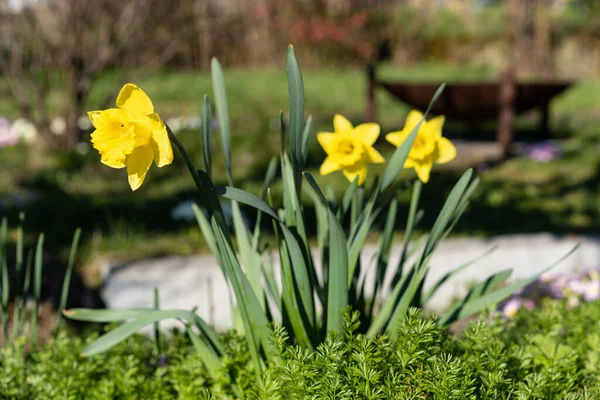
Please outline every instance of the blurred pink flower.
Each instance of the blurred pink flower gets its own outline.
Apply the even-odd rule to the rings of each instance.
[[[513,298],[505,303],[502,312],[505,318],[511,318],[515,315],[516,315],[521,306],[521,302],[519,299]]]
[[[530,299],[525,299],[523,303],[523,306],[530,311],[532,311],[534,308],[535,310],[535,303],[534,301]]]

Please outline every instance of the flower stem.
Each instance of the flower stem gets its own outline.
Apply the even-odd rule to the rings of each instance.
[[[198,189],[202,192],[203,190],[203,185],[196,169],[188,155],[185,149],[181,143],[176,137],[169,126],[165,123],[166,128],[168,133],[168,136],[171,142],[177,147],[187,166]]]

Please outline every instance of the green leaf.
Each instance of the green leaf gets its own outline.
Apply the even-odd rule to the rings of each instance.
[[[357,176],[346,189],[344,192],[341,205],[337,213],[338,220],[343,221],[344,218],[351,204],[358,186],[358,181],[359,177]]]
[[[267,194],[269,189],[273,182],[276,176],[277,170],[277,157],[272,157],[267,168],[263,185],[262,196],[263,201],[267,198]],[[259,239],[261,231],[260,229],[262,218],[262,212],[258,210],[257,214],[252,243],[253,248],[257,249],[258,247]]]
[[[9,280],[7,267],[6,252],[1,255],[0,261],[1,275],[1,287],[2,291],[1,302],[1,317],[5,344],[8,344],[9,339],[8,324],[8,313],[9,291]]]
[[[85,348],[82,353],[82,356],[92,356],[103,352],[118,344],[137,332],[144,327],[164,319],[173,318],[185,320],[193,320],[191,311],[181,310],[172,310],[158,311],[150,309],[131,320],[103,335]],[[67,313],[65,315],[72,316]]]
[[[432,229],[421,258],[421,263],[424,263],[426,259],[430,256],[439,243],[446,228],[454,215],[472,176],[472,170],[468,169],[461,177],[449,194],[444,205],[437,218]]]
[[[380,290],[383,286],[389,262],[394,236],[394,231],[397,213],[398,203],[395,197],[390,204],[387,214],[386,221],[383,233],[380,238],[379,243],[379,251],[378,251],[373,294],[369,315],[371,316]]]
[[[223,366],[220,358],[211,350],[202,337],[198,335],[193,331],[189,325],[186,327],[186,331],[198,355],[204,364],[212,378],[214,379],[218,377],[217,371]]]
[[[299,344],[306,348],[313,349],[311,338],[309,332],[313,330],[313,326],[308,322],[308,316],[306,311],[306,307],[301,307],[302,299],[297,290],[294,277],[294,271],[293,261],[288,250],[289,246],[281,243],[277,243],[280,250],[281,273],[282,285],[282,297],[284,308],[283,318],[284,322],[288,321],[292,329]],[[289,243],[294,243],[291,239]]]
[[[264,312],[247,279],[231,246],[230,242],[227,238],[223,229],[216,221],[213,217],[211,222],[221,260],[224,268],[228,276],[237,300],[236,304],[239,309],[244,325],[245,333],[248,337],[249,348],[258,374],[263,370],[260,361],[258,344],[260,343],[267,357],[274,353],[273,344],[270,339],[269,323]]]
[[[404,269],[404,264],[408,256],[408,249],[414,228],[417,224],[416,216],[421,192],[423,184],[418,178],[414,183],[411,198],[408,217],[404,235],[402,251],[392,283],[396,284],[400,279]]]
[[[462,264],[448,272],[441,278],[424,294],[423,299],[423,304],[426,304],[442,285],[454,276],[465,269],[481,260],[486,257],[492,253],[496,250],[498,246],[496,245],[474,258]]]
[[[329,254],[328,261],[329,267],[327,303],[327,331],[341,331],[343,320],[342,310],[348,305],[348,276],[349,274],[348,253],[345,234],[338,220],[332,211],[327,206],[329,231]],[[326,199],[312,175],[304,171],[304,176],[311,187],[326,206]]]
[[[13,317],[13,338],[15,338],[19,335],[21,303],[22,277],[23,253],[24,240],[23,233],[23,224],[25,217],[24,213],[22,211],[19,215],[20,223],[17,232],[16,255],[15,271],[16,279],[14,298]]]
[[[28,297],[30,284],[32,267],[33,265],[33,258],[34,252],[30,249],[28,252],[25,272],[25,276],[23,282],[23,288],[22,292],[24,298]],[[22,300],[19,314],[20,314],[19,326],[19,330],[20,334],[24,334],[25,330],[25,326],[27,314],[26,309],[26,302]]]
[[[161,348],[160,337],[160,324],[157,320],[154,324],[154,331],[156,351],[156,355],[159,356],[162,354]],[[158,287],[154,287],[153,292],[153,306],[154,310],[160,310],[160,305],[159,292]]]
[[[243,190],[227,186],[215,187],[215,193],[221,196],[255,208],[267,214],[279,222],[279,219],[276,213],[272,208],[267,205],[265,201],[254,195],[250,193]]]
[[[287,66],[287,71],[288,87],[290,106],[290,142],[295,186],[297,191],[296,195],[300,195],[301,179],[301,174],[303,166],[303,147],[304,105],[304,86],[301,71],[294,52],[294,48],[291,44],[288,48],[286,60]]]
[[[64,316],[72,320],[92,322],[102,323],[123,321],[136,318],[143,314],[154,312],[155,310],[147,308],[114,309],[95,309],[75,308],[73,309],[68,309],[63,311]]]
[[[349,274],[347,278],[349,285],[353,278],[358,264],[360,260],[360,255],[372,226],[378,215],[378,210],[373,211],[375,204],[376,196],[372,196],[360,216],[361,217],[355,225],[357,228],[354,233],[350,235],[350,240],[348,244],[348,272]]]
[[[216,58],[213,58],[211,62],[211,75],[213,87],[213,93],[215,101],[217,117],[219,125],[219,129],[226,166],[226,170],[229,186],[233,186],[232,172],[231,143],[228,106],[222,68],[219,62]]]
[[[201,128],[202,146],[204,163],[208,176],[212,178],[212,115],[211,104],[208,96],[204,96],[201,117]]]
[[[43,252],[44,235],[42,232],[38,238],[35,255],[34,274],[34,295],[35,303],[31,322],[30,335],[30,344],[33,351],[36,348],[37,342],[37,331],[38,315],[41,297],[42,270]]]
[[[311,115],[309,115],[306,121],[306,123],[304,127],[303,135],[302,150],[302,166],[304,169],[308,155],[308,148],[309,146],[312,129],[313,120]]]
[[[239,205],[236,201],[232,201],[232,212],[234,227],[238,248],[242,262],[244,266],[246,275],[255,294],[263,310],[266,310],[264,294],[262,282],[261,265],[261,258],[252,245],[250,235],[245,223],[242,217]]]
[[[202,210],[196,204],[192,204],[192,208],[195,216],[200,228],[203,235],[212,254],[218,257],[218,253],[216,243],[212,229],[210,223]]]
[[[72,273],[76,254],[81,233],[81,228],[76,228],[72,241],[67,267],[63,281],[61,296],[59,304],[57,319],[57,328],[60,328],[62,320],[62,312],[65,308],[67,303]]]
[[[580,245],[578,244],[566,254],[557,261],[538,273],[528,278],[516,282],[512,284],[468,301],[459,308],[450,311],[439,320],[440,325],[446,325],[481,311],[491,305],[496,304],[513,294],[516,291],[530,284],[539,278],[539,276],[549,271],[568,257],[575,252]]]

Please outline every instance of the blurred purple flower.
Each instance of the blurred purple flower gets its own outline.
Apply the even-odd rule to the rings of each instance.
[[[559,157],[562,153],[559,147],[555,145],[550,142],[543,142],[543,143],[532,145],[526,147],[523,153],[530,158],[535,161],[540,162],[549,162]]]
[[[551,297],[558,299],[564,298],[564,291],[563,284],[559,281],[558,280],[551,283],[550,284],[548,288],[550,293]]]

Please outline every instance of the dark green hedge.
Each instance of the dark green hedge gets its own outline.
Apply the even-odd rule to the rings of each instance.
[[[255,382],[249,355],[241,337],[230,333],[225,335],[229,356],[219,379],[212,381],[184,335],[176,335],[163,343],[164,355],[156,357],[154,344],[141,336],[130,339],[105,354],[88,358],[79,357],[79,353],[95,336],[82,338],[64,333],[34,354],[25,356],[24,341],[0,352],[0,399],[184,399],[235,398],[278,399],[546,399],[600,399],[600,302],[587,303],[569,310],[564,302],[549,301],[540,309],[530,311],[522,310],[511,320],[487,317],[469,324],[458,337],[438,328],[433,319],[425,318],[416,310],[411,310],[400,329],[398,341],[394,343],[383,337],[371,339],[356,333],[358,315],[347,316],[344,336],[330,336],[315,354],[287,344],[284,331],[276,329],[273,338],[277,342],[278,356],[264,376],[262,386]]]

